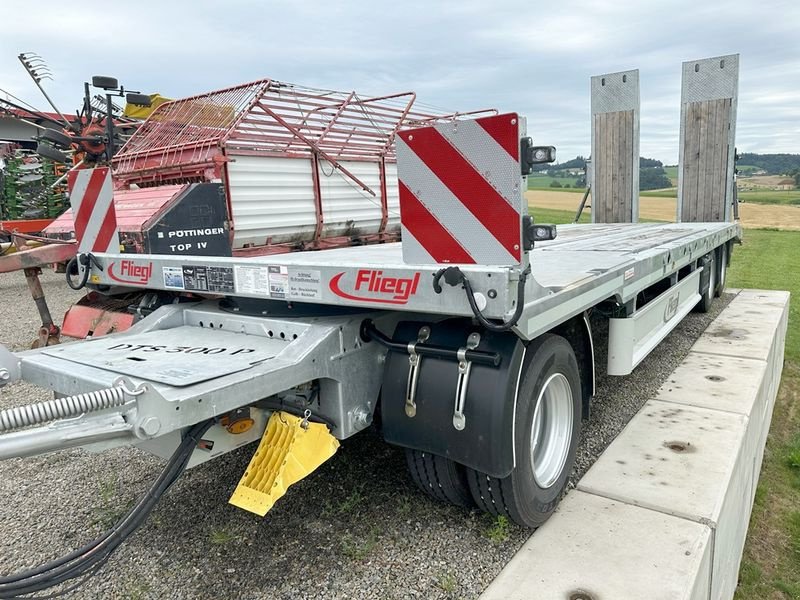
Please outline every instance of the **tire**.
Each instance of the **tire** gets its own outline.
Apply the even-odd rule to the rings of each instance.
[[[719,297],[724,291],[726,283],[727,268],[728,266],[727,246],[723,246],[719,248],[719,253],[717,257],[717,262],[718,266],[717,271],[717,285],[714,293],[715,297]]]
[[[406,458],[408,469],[412,479],[419,489],[431,497],[439,501],[467,508],[474,508],[475,504],[472,498],[467,480],[466,468],[450,459],[429,453],[406,448]]]
[[[505,516],[523,527],[537,528],[548,519],[560,501],[573,467],[581,430],[582,407],[580,375],[574,351],[564,338],[551,334],[544,334],[530,343],[526,351],[525,363],[515,409],[515,448],[516,464],[510,475],[500,479],[469,469],[468,479],[472,496],[479,508],[495,516]],[[534,423],[539,423],[538,434],[534,430]]]
[[[709,274],[708,288],[702,295],[700,300],[694,308],[695,311],[701,313],[708,313],[712,307],[713,301],[716,295],[717,285],[717,271],[716,266],[715,253],[713,252],[709,255],[709,260],[706,264]]]

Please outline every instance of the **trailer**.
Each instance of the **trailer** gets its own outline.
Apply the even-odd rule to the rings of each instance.
[[[534,164],[554,160],[554,148],[533,145],[523,117],[510,113],[414,124],[398,131],[396,141],[400,240],[360,245],[351,243],[285,253],[204,255],[120,251],[120,229],[113,214],[111,171],[105,167],[77,171],[69,180],[75,222],[84,221],[78,252],[78,279],[106,297],[137,291],[143,295],[132,311],[136,322],[126,331],[80,342],[15,353],[0,348],[0,385],[21,380],[55,391],[54,400],[0,411],[0,459],[31,456],[75,446],[98,451],[131,444],[167,459],[165,470],[150,492],[109,534],[58,565],[57,583],[93,567],[143,521],[158,498],[184,470],[255,441],[259,444],[230,501],[261,516],[296,482],[332,456],[343,441],[370,427],[377,427],[386,441],[406,449],[410,474],[421,490],[437,499],[507,517],[524,527],[538,527],[553,513],[568,483],[583,420],[588,418],[597,367],[590,314],[609,320],[607,373],[628,375],[692,309],[707,311],[723,289],[733,243],[742,235],[739,225],[729,221],[658,224],[598,223],[557,227],[534,222],[524,201],[525,178]],[[37,571],[0,584],[0,593],[22,593]]]

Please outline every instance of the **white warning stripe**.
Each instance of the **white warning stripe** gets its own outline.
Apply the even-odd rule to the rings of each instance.
[[[497,239],[444,184],[433,172],[407,145],[399,136],[396,141],[397,162],[402,162],[402,181],[427,209],[442,225],[475,261],[480,264],[513,264],[517,261],[503,246]]]

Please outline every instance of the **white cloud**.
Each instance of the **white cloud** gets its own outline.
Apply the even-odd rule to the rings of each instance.
[[[800,87],[800,44],[796,43],[800,4],[793,0],[725,0],[649,2],[638,0],[565,1],[547,5],[520,1],[490,2],[470,0],[440,2],[367,0],[311,1],[153,1],[95,4],[80,8],[51,0],[35,3],[13,0],[3,2],[3,17],[12,16],[0,40],[0,86],[45,109],[45,104],[15,58],[20,51],[36,51],[48,61],[56,80],[45,85],[64,111],[76,109],[82,94],[82,83],[94,74],[114,75],[130,88],[180,97],[268,76],[311,86],[378,94],[415,90],[421,102],[453,111],[491,106],[528,115],[529,132],[539,141],[556,145],[562,158],[589,153],[589,76],[639,67],[641,83],[641,152],[674,163],[677,159],[681,61],[702,57],[741,52],[741,70],[738,130],[740,147],[755,151],[799,151],[797,94]]]

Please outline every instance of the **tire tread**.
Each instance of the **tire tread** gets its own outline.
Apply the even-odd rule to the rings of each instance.
[[[408,469],[412,479],[419,489],[436,500],[468,508],[473,508],[475,504],[467,482],[467,474],[465,468],[446,458],[429,453],[411,449],[406,449],[406,456]]]

